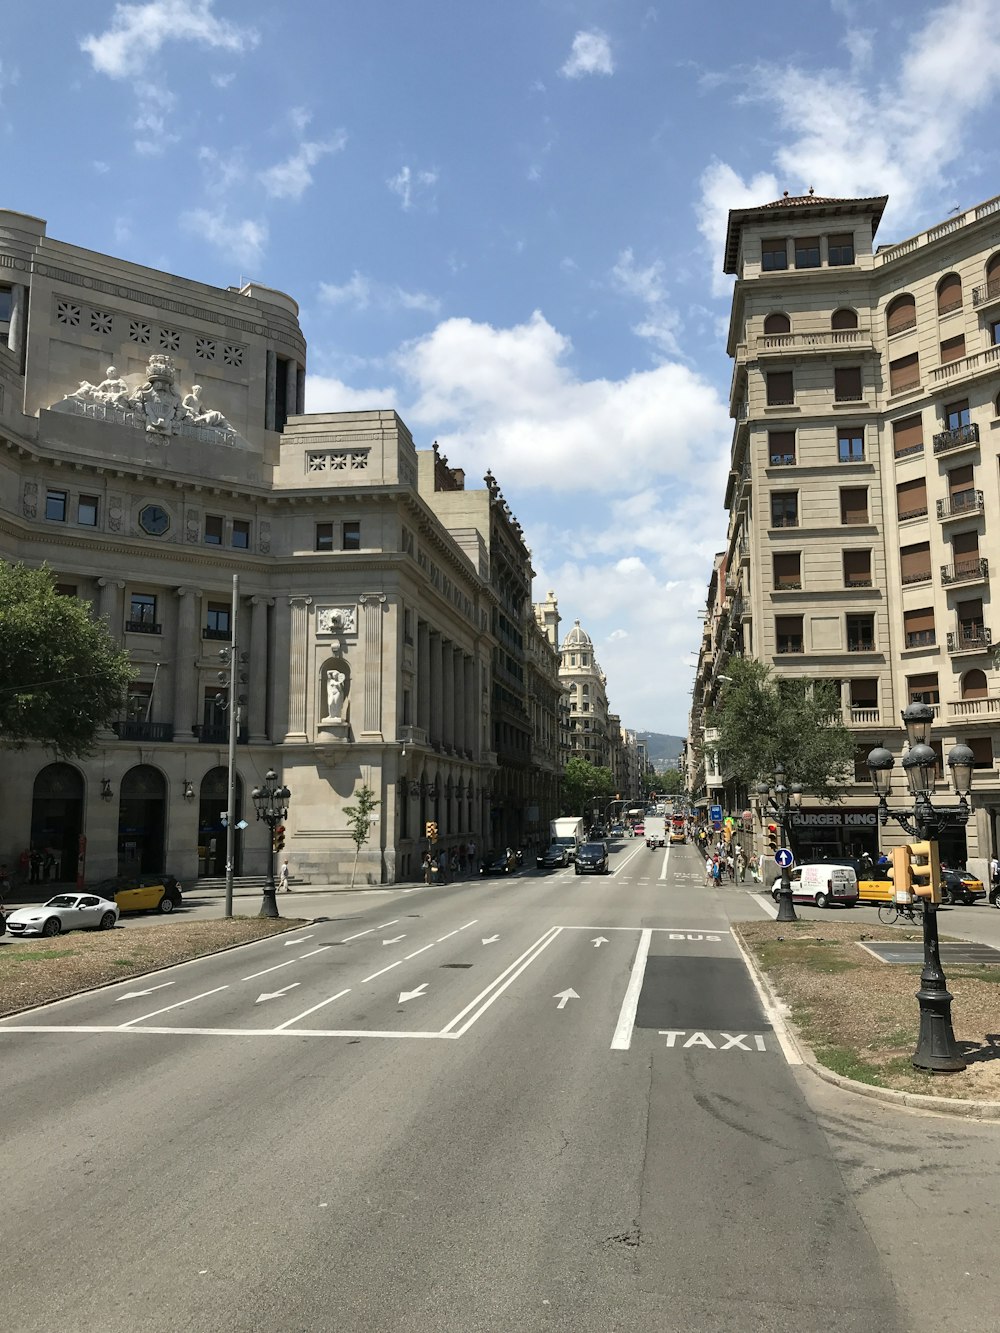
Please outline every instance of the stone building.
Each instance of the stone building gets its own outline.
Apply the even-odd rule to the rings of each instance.
[[[61,591],[87,601],[131,654],[137,672],[128,709],[89,759],[62,764],[33,749],[5,755],[7,811],[0,858],[14,865],[29,842],[56,850],[62,879],[73,878],[83,848],[88,881],[124,871],[171,871],[184,881],[225,871],[228,716],[220,705],[219,651],[232,641],[234,574],[240,706],[236,771],[238,812],[249,824],[236,840],[235,873],[261,874],[267,861],[267,829],[254,818],[249,792],[272,766],[292,791],[286,846],[293,874],[323,882],[346,873],[354,854],[342,808],[365,783],[381,801],[359,879],[387,883],[417,875],[426,821],[436,821],[445,847],[473,838],[482,848],[556,802],[550,759],[559,721],[552,671],[529,711],[524,690],[526,652],[510,650],[530,616],[531,558],[493,480],[474,490],[432,450],[417,450],[404,423],[391,411],[303,415],[306,349],[293,298],[258,284],[222,290],[55,241],[38,219],[0,211],[0,557],[53,568]],[[498,699],[498,681],[517,676],[507,659],[521,669],[519,697]]]
[[[994,661],[991,587],[1000,525],[1000,479],[994,446],[1000,429],[1000,196],[898,243],[874,245],[886,198],[826,199],[811,194],[730,212],[724,268],[736,277],[730,327],[732,444],[728,543],[717,568],[721,600],[710,595],[692,711],[692,737],[716,694],[728,653],[741,651],[772,664],[778,672],[830,680],[839,691],[844,718],[857,735],[856,785],[832,824],[828,809],[803,809],[799,826],[812,852],[874,850],[880,834],[864,756],[879,742],[901,755],[904,739],[899,713],[910,701],[926,701],[935,710],[934,745],[940,756],[961,740],[976,754],[972,821],[942,840],[943,856],[981,867],[996,844],[1000,797],[1000,690]],[[882,835],[888,842],[901,835],[893,824]],[[941,797],[949,786],[946,772],[937,785]]]
[[[577,619],[561,645],[560,678],[569,695],[571,757],[581,757],[598,767],[611,767],[611,747],[608,734],[608,703],[605,677],[597,661],[590,636],[582,629]]]

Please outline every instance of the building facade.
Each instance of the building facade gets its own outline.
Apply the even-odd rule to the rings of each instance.
[[[839,810],[805,808],[798,822],[807,850],[874,851],[880,837],[865,758],[872,746],[884,743],[899,757],[905,741],[899,713],[912,700],[935,708],[934,747],[942,757],[959,740],[976,755],[972,818],[966,831],[950,833],[941,848],[948,860],[981,867],[996,846],[1000,800],[1000,689],[993,655],[991,577],[995,577],[1000,519],[1000,198],[995,198],[895,245],[874,244],[887,198],[827,199],[811,194],[730,213],[724,268],[736,277],[730,325],[732,444],[727,548],[718,559],[708,601],[691,717],[691,737],[697,739],[730,653],[743,651],[782,672],[831,681],[839,692],[844,718],[857,737],[856,785]],[[894,825],[880,833],[887,842],[901,835]],[[942,797],[949,783],[945,772],[937,784]],[[725,786],[724,755],[716,778]]]
[[[236,773],[237,817],[249,821],[236,840],[235,873],[261,874],[268,857],[267,829],[254,819],[249,792],[272,766],[292,791],[285,843],[293,874],[324,882],[347,874],[355,852],[342,810],[364,784],[381,802],[358,879],[379,884],[417,876],[427,821],[437,822],[443,847],[474,840],[482,850],[557,807],[559,710],[556,659],[533,643],[529,683],[523,625],[532,625],[530,555],[492,477],[475,490],[433,450],[417,450],[405,424],[391,410],[304,415],[306,348],[293,298],[262,286],[216,289],[50,239],[41,220],[0,211],[0,557],[53,569],[60,591],[88,602],[130,654],[137,672],[128,707],[91,757],[62,764],[34,749],[4,755],[9,807],[0,856],[14,866],[30,844],[54,848],[62,880],[74,878],[83,855],[86,878],[168,869],[183,881],[224,873],[229,721],[219,680],[220,655],[236,636],[239,714]],[[521,686],[501,699],[497,680]]]

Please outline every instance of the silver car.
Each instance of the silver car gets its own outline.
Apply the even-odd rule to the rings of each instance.
[[[7,930],[12,935],[40,935],[48,937],[58,935],[63,931],[81,928],[110,929],[116,925],[119,915],[117,904],[93,894],[79,893],[63,893],[55,896],[40,906],[20,908],[10,913],[7,918]]]

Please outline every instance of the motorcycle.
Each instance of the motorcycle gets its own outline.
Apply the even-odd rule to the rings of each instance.
[[[646,840],[646,844],[647,848],[651,849],[656,850],[657,846],[657,840],[649,836]]]

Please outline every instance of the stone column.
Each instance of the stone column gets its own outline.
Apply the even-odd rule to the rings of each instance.
[[[268,608],[274,604],[273,600],[254,595],[249,600],[251,611],[248,718],[249,740],[251,744],[267,742],[266,721],[266,703],[270,682],[268,678],[268,639],[267,630]]]
[[[305,596],[294,596],[288,599],[290,608],[288,716],[288,729],[286,740],[304,742],[308,740],[306,728],[307,710],[307,675],[309,608],[313,598]]]
[[[365,636],[363,726],[365,735],[382,737],[382,728],[383,618],[386,599],[385,594],[362,594],[359,599],[365,618],[364,630]],[[355,707],[358,702],[355,695]]]
[[[26,315],[26,287],[22,284],[13,284],[12,289],[12,297],[11,312],[8,327],[7,344],[9,349],[20,358],[23,349]]]
[[[418,622],[417,633],[416,708],[416,723],[428,736],[430,725],[430,662],[429,629],[427,622],[422,620]]]
[[[277,358],[273,349],[268,349],[266,353],[265,411],[265,429],[273,431],[275,428]]]
[[[456,647],[454,654],[454,719],[455,749],[460,754],[464,754],[468,744],[466,736],[465,686],[464,665],[464,657],[460,649]]]
[[[429,737],[432,744],[440,745],[442,741],[442,641],[440,632],[431,629],[429,636],[430,645],[429,662],[430,705],[429,716]]]
[[[454,646],[451,642],[442,645],[442,741],[445,748],[450,751],[454,748],[455,742],[454,726],[455,709]]]
[[[289,358],[286,364],[286,415],[290,417],[296,415],[297,393],[297,363],[293,358]]]
[[[99,590],[98,615],[105,620],[114,639],[120,643],[123,633],[123,618],[121,600],[121,593],[125,587],[125,581],[105,578],[98,578],[97,583]]]
[[[470,752],[473,759],[479,759],[481,751],[479,741],[478,728],[476,724],[477,703],[475,683],[475,662],[471,656],[466,656],[463,661],[465,720],[466,747]]]
[[[192,726],[200,717],[196,693],[198,681],[197,660],[200,655],[200,643],[198,622],[201,604],[201,591],[187,586],[175,589],[178,600],[178,620],[177,635],[174,647],[174,696],[173,715],[174,739],[187,741],[193,738]]]
[[[295,403],[297,416],[305,413],[305,370],[302,366],[297,369],[296,384],[296,396]]]

